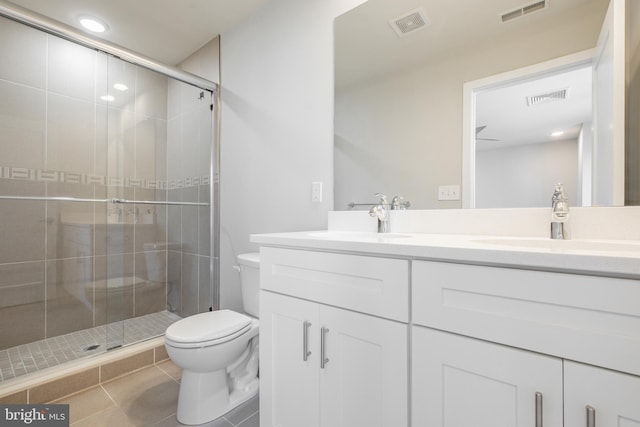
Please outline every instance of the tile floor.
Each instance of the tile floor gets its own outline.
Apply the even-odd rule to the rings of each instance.
[[[176,419],[177,402],[181,370],[169,360],[156,364],[79,393],[63,398],[52,403],[70,403],[70,424],[75,427],[117,427],[140,426],[169,427],[183,426]],[[259,401],[257,396],[219,419],[202,425],[208,427],[259,427]]]
[[[167,327],[181,318],[175,314],[167,311],[155,313],[89,329],[82,330],[6,349],[0,351],[0,381],[6,380],[51,367],[83,357],[105,352],[105,349],[117,345],[127,345],[158,336],[163,335]],[[94,349],[90,349],[95,345],[99,345]]]

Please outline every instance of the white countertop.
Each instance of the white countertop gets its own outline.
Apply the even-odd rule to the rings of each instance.
[[[265,246],[274,246],[313,250],[332,251],[367,254],[396,257],[522,268],[540,270],[627,278],[640,279],[640,240],[570,240],[562,241],[533,237],[508,237],[484,235],[436,234],[418,233],[396,233],[382,234],[365,232],[315,231],[263,234],[253,234],[250,241]]]

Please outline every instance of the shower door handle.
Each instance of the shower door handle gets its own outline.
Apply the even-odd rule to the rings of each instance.
[[[321,344],[320,353],[320,365],[321,369],[324,369],[326,365],[329,361],[329,358],[326,358],[326,335],[329,331],[329,329],[322,326],[321,331],[321,339],[320,346]]]
[[[308,349],[308,331],[311,326],[312,326],[311,322],[307,321],[303,321],[303,361],[307,361],[309,356],[313,353]]]

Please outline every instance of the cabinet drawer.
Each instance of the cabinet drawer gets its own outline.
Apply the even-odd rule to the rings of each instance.
[[[263,247],[261,251],[261,288],[277,292],[404,322],[408,322],[408,308],[409,266],[408,261],[402,260],[319,252]]]
[[[640,374],[640,304],[640,281],[568,274],[423,261],[413,262],[412,276],[413,283],[412,304],[414,323],[440,329],[631,373]]]

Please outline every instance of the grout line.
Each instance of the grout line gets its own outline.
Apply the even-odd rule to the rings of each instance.
[[[154,363],[154,366],[158,368],[158,369],[172,380],[177,383],[180,384],[180,382],[178,378],[174,378],[171,374],[166,371],[156,363]],[[159,363],[166,362],[164,361],[163,361]]]
[[[107,396],[113,403],[117,408],[120,408],[116,401],[115,400],[105,388],[104,387],[102,382],[99,386]]]
[[[239,423],[233,426],[236,427],[241,427],[243,423],[244,423],[254,416],[259,413],[259,410],[253,413]],[[228,421],[232,424],[234,424],[230,422],[232,421]]]
[[[22,377],[28,377],[24,374],[15,375],[15,364],[24,364],[23,352],[18,351],[20,347],[24,346],[34,360],[31,344],[45,345],[48,349],[47,354],[56,358],[57,364],[41,368],[36,364],[36,370],[28,373],[35,373],[47,369],[59,366],[63,366],[65,362],[84,359],[88,356],[109,353],[103,350],[83,354],[78,346],[79,341],[83,343],[81,347],[94,342],[94,333],[99,335],[101,340],[106,335],[106,331],[100,334],[101,329],[109,325],[101,325],[90,329],[77,331],[21,345],[6,349],[0,350],[0,354],[6,354],[9,359],[10,367],[14,375],[9,379],[13,380]],[[135,335],[134,340],[125,342],[125,344],[134,344],[158,336],[162,336],[166,327],[151,331],[147,334],[143,332],[158,324],[167,326],[177,319],[163,311],[149,314],[137,318],[127,319],[123,321],[126,328],[127,337]],[[64,360],[59,360],[59,355],[64,355]],[[14,354],[13,359],[9,356],[10,352]]]
[[[237,427],[252,417],[257,413],[259,413],[259,410],[257,410],[249,415],[245,418],[241,420],[238,424],[234,424],[235,427]],[[226,416],[222,416],[230,423],[233,424]]]
[[[106,408],[90,414],[80,419],[76,420],[72,423],[71,422],[70,426],[78,425],[81,422],[86,420],[94,416],[105,413],[106,412],[113,409],[114,407],[108,407]],[[116,408],[124,413],[121,408],[117,406],[114,401],[115,407],[115,409]],[[113,403],[113,399],[111,399],[112,401]],[[128,418],[127,416],[127,420],[129,420]]]
[[[227,417],[228,414],[223,415],[222,417],[235,427],[239,427],[239,426],[257,413],[259,413],[259,409],[255,411],[242,420],[237,424],[233,424]],[[239,410],[244,406],[248,406],[254,399],[259,399],[259,395],[257,395],[244,402],[240,405],[232,410],[232,412]]]

